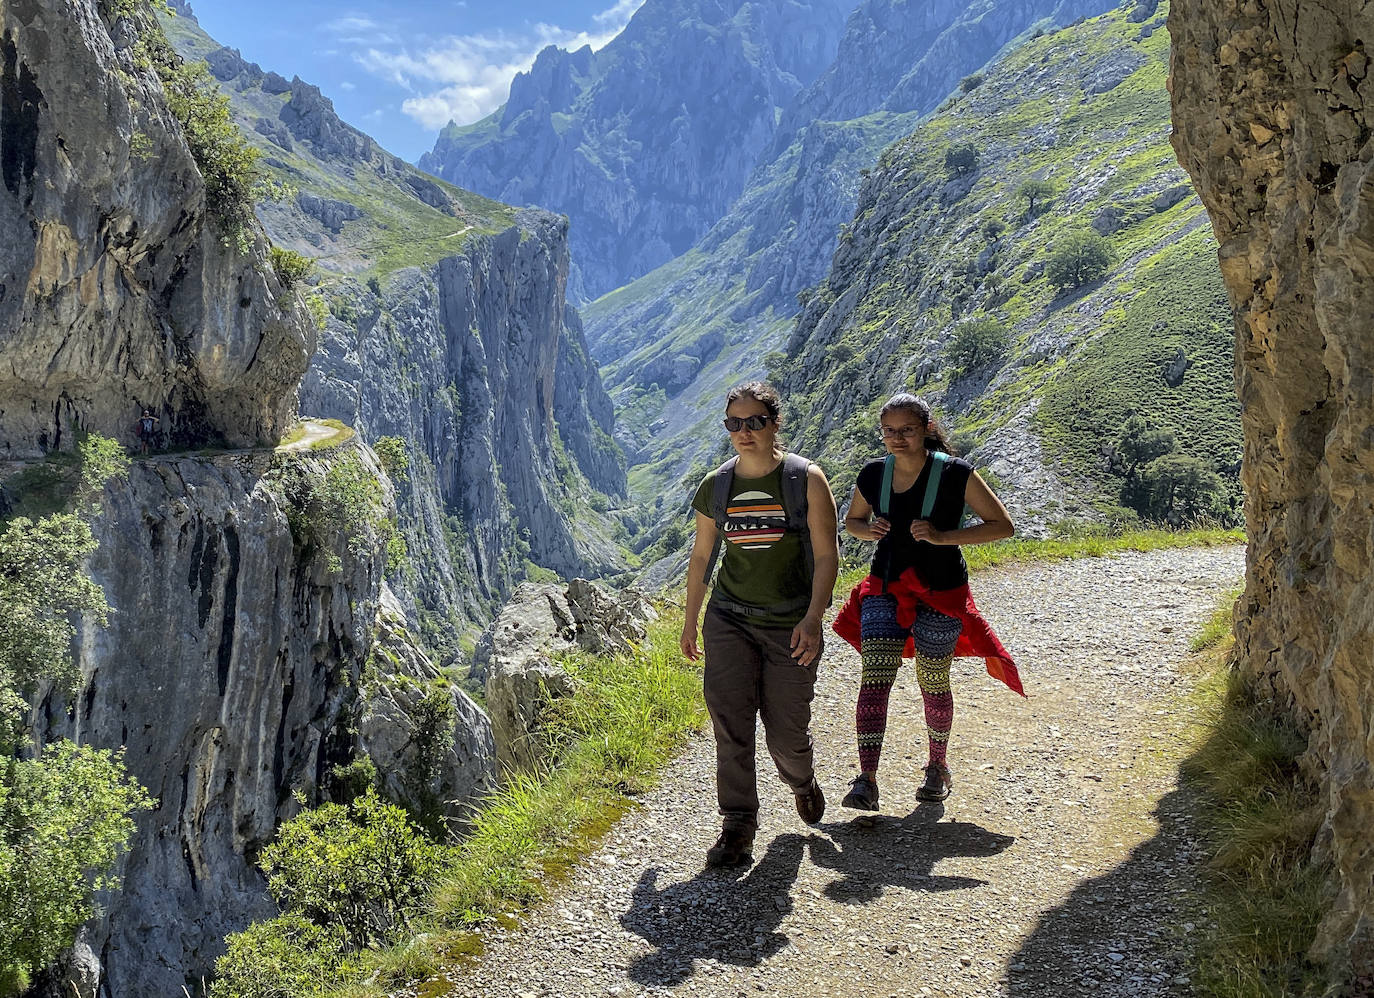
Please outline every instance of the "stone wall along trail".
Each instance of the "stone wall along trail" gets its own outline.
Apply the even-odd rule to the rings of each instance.
[[[1191,681],[1181,670],[1191,637],[1243,573],[1243,551],[1238,547],[1165,551],[1015,567],[982,573],[972,583],[981,606],[1019,661],[1031,699],[1023,701],[986,676],[979,660],[955,660],[956,715],[950,753],[956,788],[945,805],[916,805],[925,748],[920,696],[909,664],[898,678],[880,776],[884,815],[868,830],[838,805],[855,767],[851,718],[860,668],[858,655],[836,638],[826,652],[814,708],[819,775],[830,803],[824,822],[814,831],[798,822],[790,795],[760,752],[761,824],[750,869],[703,870],[703,855],[718,830],[713,791],[713,744],[708,734],[697,738],[553,897],[511,930],[490,929],[479,965],[447,972],[448,994],[494,998],[615,995],[963,996],[1180,995],[1191,993],[1182,958],[1190,925],[1182,897],[1199,863],[1177,782],[1177,762],[1186,753],[1179,733]]]

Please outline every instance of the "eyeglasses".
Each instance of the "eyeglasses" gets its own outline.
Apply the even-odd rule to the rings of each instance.
[[[773,417],[762,415],[753,415],[744,418],[736,417],[724,417],[723,424],[728,432],[735,433],[747,427],[750,431],[760,431],[767,425]]]
[[[881,436],[885,439],[895,439],[899,437],[906,439],[910,439],[916,437],[924,432],[924,428],[914,425],[909,425],[898,427],[880,426]]]

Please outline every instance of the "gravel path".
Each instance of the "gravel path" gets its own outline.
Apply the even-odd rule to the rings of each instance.
[[[909,666],[898,676],[881,774],[884,814],[872,829],[857,826],[838,802],[855,770],[851,720],[859,672],[859,656],[836,638],[826,653],[814,709],[819,777],[831,803],[824,822],[815,831],[802,825],[765,755],[760,755],[761,824],[751,869],[728,872],[703,869],[703,854],[715,835],[712,739],[699,737],[549,902],[527,915],[516,929],[488,931],[481,961],[424,986],[423,993],[504,998],[619,995],[958,996],[1149,996],[1189,994],[1181,960],[1191,926],[1182,905],[1196,856],[1176,769],[1184,750],[1178,731],[1190,681],[1178,671],[1190,638],[1244,571],[1240,548],[1153,552],[995,570],[974,579],[978,602],[1020,664],[1030,700],[1018,698],[983,674],[981,660],[955,660],[956,717],[949,756],[957,784],[945,805],[917,805],[914,795],[925,759],[919,693]]]

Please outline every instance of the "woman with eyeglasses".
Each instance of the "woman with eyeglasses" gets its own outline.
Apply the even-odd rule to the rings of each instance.
[[[718,805],[723,821],[722,833],[706,854],[709,866],[730,866],[750,861],[759,805],[755,769],[756,720],[762,717],[766,744],[781,777],[792,789],[798,814],[810,825],[822,819],[826,801],[814,774],[810,718],[818,662],[823,648],[822,615],[830,603],[838,565],[836,504],[821,468],[783,449],[780,442],[781,400],[774,387],[753,381],[729,391],[724,422],[736,455],[702,481],[693,498],[696,530],[690,561],[681,651],[691,661],[699,658],[697,628],[717,554],[725,551],[701,628],[705,658],[703,686],[716,740]]]
[[[845,807],[874,812],[880,807],[877,774],[887,721],[889,695],[903,657],[913,658],[923,699],[929,750],[924,781],[915,796],[934,803],[948,798],[953,782],[946,755],[954,711],[950,680],[950,665],[954,655],[985,657],[989,673],[1022,694],[1016,666],[973,602],[961,546],[991,542],[1012,536],[1015,530],[1008,512],[968,462],[952,456],[950,446],[924,399],[906,393],[893,396],[880,411],[880,432],[888,457],[868,462],[860,472],[844,527],[856,539],[878,541],[869,576],[856,587],[832,627],[862,653],[862,677],[855,714],[860,772],[842,803]],[[982,522],[962,527],[966,504]]]

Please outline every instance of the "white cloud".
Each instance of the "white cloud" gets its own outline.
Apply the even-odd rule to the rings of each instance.
[[[572,51],[589,44],[594,50],[602,48],[617,35],[645,0],[619,0],[611,7],[593,16],[595,30],[572,30],[542,22],[520,34],[481,34],[446,37],[422,49],[390,48],[390,37],[374,37],[356,57],[359,63],[375,75],[412,92],[402,105],[402,111],[428,129],[439,129],[451,120],[465,125],[488,115],[506,101],[513,76],[530,68],[539,52],[550,44]],[[338,18],[339,32],[361,30],[359,26],[345,23],[364,18]]]
[[[344,81],[339,84],[341,90],[348,91],[352,91],[356,89],[356,84],[349,81]]]

